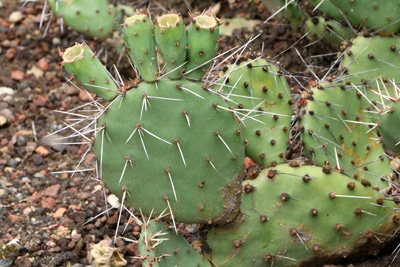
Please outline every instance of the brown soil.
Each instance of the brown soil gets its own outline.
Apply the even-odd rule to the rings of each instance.
[[[97,243],[107,236],[113,237],[117,227],[119,211],[115,208],[89,221],[106,209],[104,191],[95,189],[99,183],[92,178],[96,176],[92,172],[76,171],[73,176],[67,172],[73,170],[87,150],[88,144],[53,145],[45,136],[62,128],[68,116],[55,111],[66,111],[88,102],[87,97],[65,81],[65,75],[62,70],[58,49],[62,50],[83,39],[96,51],[107,50],[109,56],[100,57],[108,64],[115,63],[118,55],[114,48],[116,41],[111,39],[100,41],[85,37],[72,30],[65,29],[61,32],[60,21],[53,17],[45,20],[44,25],[39,29],[44,0],[23,4],[13,0],[3,0],[0,10],[0,174],[0,241],[6,243],[13,239],[18,238],[22,246],[14,262],[0,259],[0,267],[13,266],[88,266],[87,250],[91,243]],[[221,50],[242,44],[250,37],[260,33],[260,37],[250,45],[249,53],[258,53],[263,46],[264,53],[273,56],[285,51],[278,59],[292,74],[301,73],[299,80],[308,75],[294,49],[286,50],[300,37],[289,26],[273,22],[252,29],[237,29],[232,36],[221,38]],[[189,6],[192,10],[203,10],[211,5],[220,4],[219,17],[243,17],[249,19],[265,20],[269,13],[260,5],[252,5],[246,1],[237,1],[230,5],[227,1],[174,1],[179,4],[169,4],[176,10],[186,15]],[[393,245],[375,258],[359,263],[346,263],[342,266],[389,266],[393,258],[391,254],[398,242],[394,241]],[[120,247],[130,266],[141,266],[135,257],[136,249],[134,244],[118,239],[116,246]],[[119,234],[127,238],[135,239],[138,234],[137,226],[130,222],[127,215],[123,215],[120,222]],[[151,1],[150,10],[154,15],[169,9],[167,2],[161,1]],[[123,60],[118,66],[125,78],[129,78],[133,73],[128,63]],[[89,151],[79,169],[93,168],[94,156]],[[295,47],[303,54],[312,54],[300,41]],[[65,137],[67,133],[62,131],[56,138]],[[400,266],[399,259],[390,266]],[[19,14],[23,16],[13,21],[14,17]],[[46,33],[44,33],[49,21],[50,25]],[[75,137],[74,142],[83,141]]]

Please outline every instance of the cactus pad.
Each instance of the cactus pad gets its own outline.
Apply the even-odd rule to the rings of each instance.
[[[242,168],[244,157],[244,144],[239,127],[233,114],[223,100],[213,93],[203,89],[201,83],[191,82],[185,80],[173,81],[167,79],[152,83],[141,83],[137,88],[127,91],[125,95],[117,97],[99,120],[95,146],[95,151],[98,157],[102,177],[107,187],[116,195],[122,197],[124,187],[131,193],[124,204],[141,209],[145,215],[153,211],[156,216],[166,208],[170,208],[176,220],[183,222],[214,222],[218,220],[231,220],[227,216],[237,208],[239,174]]]
[[[373,127],[375,126],[373,113],[368,110],[370,104],[365,98],[363,92],[352,86],[335,86],[332,84],[327,83],[319,85],[319,89],[314,88],[312,92],[312,100],[309,100],[304,115],[301,120],[301,128],[303,132],[303,136],[302,134],[306,155],[320,166],[324,166],[332,171],[337,170],[363,182],[368,186],[375,187],[376,190],[381,190],[387,186],[387,177],[391,172],[390,164],[381,145],[377,134]]]
[[[218,227],[210,229],[208,235],[208,244],[212,251],[209,256],[213,266],[320,266],[329,263],[336,263],[342,258],[363,258],[376,252],[373,244],[381,244],[389,240],[397,228],[398,215],[392,214],[393,202],[384,200],[381,194],[368,188],[344,175],[336,172],[324,173],[323,168],[311,166],[305,166],[293,168],[283,164],[261,172],[257,179],[243,182],[242,217],[238,218],[230,227]]]
[[[76,0],[48,0],[48,2],[55,14],[63,18],[67,25],[77,31],[93,37],[104,38],[109,34],[114,27],[114,19],[107,0],[84,1]]]
[[[246,140],[246,155],[261,165],[267,166],[277,164],[285,160],[285,154],[289,138],[289,130],[292,114],[291,99],[289,86],[285,78],[282,74],[279,68],[272,63],[262,59],[258,59],[250,62],[244,62],[238,65],[232,65],[223,75],[220,82],[222,85],[220,90],[223,95],[235,109],[241,121],[243,135]]]

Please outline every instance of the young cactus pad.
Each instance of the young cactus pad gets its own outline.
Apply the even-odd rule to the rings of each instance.
[[[62,17],[66,24],[75,30],[84,34],[95,37],[102,38],[108,35],[114,27],[114,19],[107,0],[93,0],[89,1],[75,0],[47,0],[54,13],[58,16]]]
[[[285,77],[281,73],[280,69],[274,64],[263,59],[258,59],[250,62],[246,61],[238,65],[234,64],[225,71],[220,80],[221,86],[220,90],[224,97],[228,99],[231,106],[235,107],[235,111],[239,116],[242,127],[242,133],[246,141],[246,155],[258,163],[264,166],[275,165],[284,161],[289,138],[289,129],[291,121],[292,111],[290,89]]]
[[[157,20],[154,32],[155,36],[155,40],[163,61],[164,63],[165,72],[167,73],[168,78],[172,79],[176,79],[181,78],[181,73],[183,69],[186,58],[186,29],[181,16],[177,14],[165,14],[167,15],[160,16]],[[215,44],[217,42],[210,42]]]
[[[68,74],[74,78],[80,84],[86,89],[94,93],[105,100],[112,100],[118,93],[118,88],[113,78],[100,61],[87,45],[83,44],[77,44],[66,49],[62,54],[64,68]]]
[[[186,69],[186,77],[195,80],[200,80],[206,72],[217,52],[218,47],[217,44],[217,40],[219,33],[219,23],[216,18],[206,15],[200,15],[193,17],[188,29],[187,40],[187,45],[188,49],[187,53],[188,61],[185,67]]]
[[[153,34],[153,28],[154,26],[149,16],[142,14],[138,14],[125,19],[122,30],[124,39],[127,46],[127,52],[135,67],[144,81],[150,82],[156,80],[158,77],[158,67],[155,40]]]
[[[340,173],[334,172],[326,174],[321,167],[307,166],[293,168],[286,164],[282,164],[275,167],[263,170],[256,180],[243,181],[243,189],[244,193],[241,207],[243,215],[238,217],[230,228],[226,226],[212,228],[208,231],[207,242],[211,251],[208,256],[214,266],[320,266],[329,263],[335,264],[345,257],[351,259],[361,259],[375,253],[376,245],[383,243],[391,239],[398,226],[397,221],[399,217],[393,210],[395,204],[391,201],[384,200],[381,194]]]

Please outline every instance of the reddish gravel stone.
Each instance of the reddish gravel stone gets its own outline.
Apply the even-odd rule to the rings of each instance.
[[[41,207],[47,209],[54,209],[54,208],[56,204],[55,200],[53,200],[55,199],[51,197],[47,197],[43,199],[42,199],[41,203]]]
[[[53,197],[57,196],[57,195],[59,191],[61,186],[58,184],[54,184],[56,185],[52,185],[45,190],[44,195],[47,196]]]
[[[17,81],[22,81],[25,77],[25,73],[23,71],[19,70],[13,70],[15,71],[11,71],[11,78]]]

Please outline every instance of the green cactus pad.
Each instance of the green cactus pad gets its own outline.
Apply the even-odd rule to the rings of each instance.
[[[54,13],[58,16],[63,18],[66,24],[75,30],[84,34],[95,37],[102,38],[106,37],[114,27],[114,19],[107,0],[98,0],[90,1],[72,0],[64,1],[56,0],[47,0]]]
[[[143,80],[149,82],[156,80],[158,77],[158,68],[156,48],[155,43],[153,29],[153,24],[150,17],[143,14],[139,14],[126,18],[122,30],[124,39],[127,46],[129,56],[140,75]]]
[[[343,41],[352,39],[353,36],[351,27],[344,27],[341,23],[335,20],[327,20],[321,16],[319,17],[308,18],[305,23],[305,28],[308,34],[307,36],[310,41],[313,42],[321,40],[328,44],[332,47],[338,49]]]
[[[109,72],[108,72],[100,61],[87,45],[83,44],[77,44],[68,48],[62,53],[63,65],[67,73],[71,76],[87,90],[106,100],[110,100],[118,95],[118,88]]]
[[[155,34],[155,40],[163,61],[165,70],[165,73],[167,73],[167,77],[171,79],[176,79],[181,78],[181,74],[183,70],[183,65],[186,59],[186,29],[181,16],[177,14],[168,14],[158,17],[154,32]]]
[[[330,2],[340,9],[343,15],[353,26],[353,28],[360,28],[365,27],[374,32],[379,34],[388,36],[400,31],[400,2],[397,0],[387,0],[383,1],[369,0],[354,0],[350,1],[336,0],[330,0]]]
[[[94,148],[97,155],[102,179],[113,194],[122,197],[123,190],[127,190],[129,194],[124,204],[142,210],[145,215],[153,212],[156,216],[162,213],[164,209],[169,208],[176,221],[198,223],[222,221],[230,221],[237,211],[237,202],[239,198],[240,174],[243,166],[244,154],[244,142],[234,115],[223,100],[212,92],[203,89],[202,84],[185,80],[174,81],[162,79],[155,83],[140,83],[138,87],[115,99],[98,122],[99,127]]]
[[[391,173],[390,165],[374,128],[374,113],[367,109],[371,105],[365,98],[362,91],[352,86],[337,86],[327,83],[322,83],[319,87],[312,90],[312,100],[308,101],[304,114],[300,122],[303,133],[302,137],[306,153],[308,157],[320,166],[325,166],[333,171],[338,170],[352,177],[364,182],[368,186],[375,187],[376,190],[381,190],[387,186],[387,175]]]
[[[194,249],[186,240],[183,236],[174,232],[173,230],[169,229],[167,225],[161,221],[155,220],[146,221],[142,226],[142,230],[138,246],[139,253],[142,260],[142,266],[160,266],[164,267],[187,266],[206,267],[210,267],[210,263],[202,258],[201,254]]]
[[[219,83],[223,85],[219,89],[225,98],[229,99],[230,105],[234,107],[241,121],[242,127],[242,133],[246,141],[246,155],[258,163],[264,166],[275,165],[284,161],[289,138],[289,130],[292,113],[291,99],[289,86],[285,78],[282,74],[278,67],[263,59],[259,59],[252,61],[246,61],[238,65],[232,65],[222,76]]]
[[[188,61],[186,65],[185,64],[186,77],[193,80],[200,80],[204,75],[210,65],[212,60],[217,53],[218,43],[217,45],[217,40],[219,33],[219,24],[216,18],[206,15],[200,15],[192,18],[192,22],[189,26],[187,36],[187,42],[188,48],[187,53]]]
[[[342,174],[336,172],[324,173],[323,168],[311,166],[305,166],[293,168],[286,164],[282,164],[270,169],[263,170],[255,180],[242,182],[244,193],[241,206],[243,215],[236,220],[230,228],[226,226],[213,228],[208,231],[207,242],[211,251],[208,255],[213,266],[321,266],[325,264],[336,264],[343,258],[359,260],[375,254],[377,249],[390,240],[398,227],[397,221],[400,217],[392,210],[396,205],[391,201],[384,200],[381,194]]]
[[[344,18],[342,13],[339,8],[334,5],[331,1],[321,0],[308,0],[308,1],[312,6],[308,8],[308,12],[310,16],[319,15],[319,13],[321,13],[320,15],[324,17],[328,17],[337,21],[343,22]]]
[[[346,49],[340,68],[343,73],[341,76],[345,80],[355,84],[365,83],[367,82],[370,87],[376,87],[376,81],[379,77],[387,81],[393,81],[396,83],[400,83],[400,37],[396,36],[392,37],[382,37],[378,36],[365,38],[367,37],[359,36],[352,40],[352,44]]]
[[[396,99],[395,102],[388,104],[387,109],[380,117],[379,122],[379,127],[378,131],[382,138],[382,141],[385,147],[396,153],[400,152],[400,135],[399,126],[398,122],[400,121],[400,104],[399,99]]]

